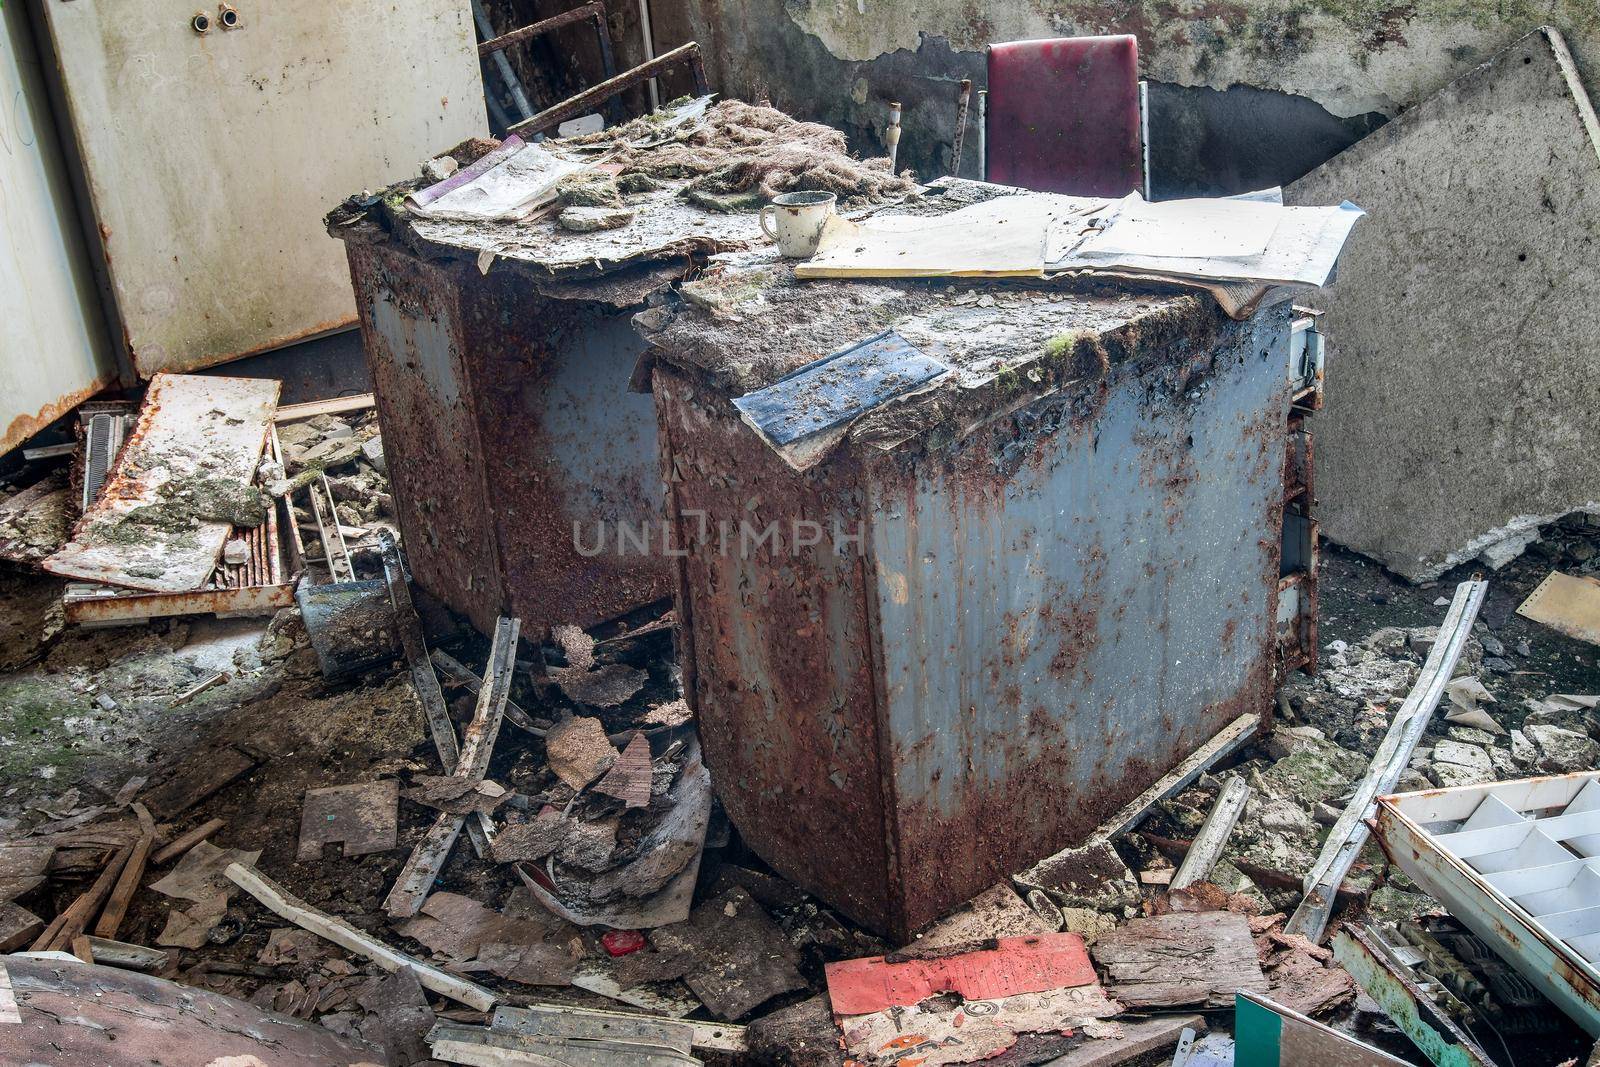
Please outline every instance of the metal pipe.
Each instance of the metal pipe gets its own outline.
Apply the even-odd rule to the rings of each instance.
[[[697,95],[707,92],[703,63],[698,44],[689,42],[595,86],[589,88],[511,127],[508,131],[525,137],[554,127],[570,118],[587,113],[596,105],[657,74],[680,64],[688,63],[693,76]]]
[[[532,109],[521,84],[503,51],[495,51],[493,54],[497,71],[505,84],[523,120],[533,115]],[[471,6],[479,35],[485,40],[492,40],[496,37],[493,25],[482,5],[481,0],[471,0]]]
[[[482,42],[478,46],[479,57],[501,51],[523,42],[549,33],[568,25],[590,19],[604,19],[605,8],[601,0],[592,0],[584,5]]]
[[[988,181],[986,165],[986,115],[987,89],[978,90],[978,148],[977,159],[979,180]]]
[[[653,34],[649,0],[637,0],[641,25],[641,33],[646,61],[653,60],[655,56],[653,41]],[[646,83],[652,112],[660,107],[659,87],[657,79],[653,77]]]
[[[1151,200],[1150,152],[1149,131],[1148,81],[1141,80],[1138,84],[1139,94],[1141,151],[1143,172],[1142,195],[1146,201]]]
[[[972,81],[968,79],[961,79],[959,86],[958,102],[952,152],[951,175],[960,177],[961,162],[972,87]]]
[[[891,172],[896,164],[898,147],[901,133],[901,119],[902,107],[900,101],[891,101],[889,105],[890,109],[889,120],[885,133]]]

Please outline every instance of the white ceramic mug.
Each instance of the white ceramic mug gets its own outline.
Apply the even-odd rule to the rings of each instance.
[[[804,191],[780,194],[761,210],[759,218],[762,230],[770,239],[776,242],[782,255],[792,258],[808,258],[816,253],[820,236],[827,220],[834,213],[836,198],[834,193],[815,191]],[[769,227],[769,215],[772,221]]]

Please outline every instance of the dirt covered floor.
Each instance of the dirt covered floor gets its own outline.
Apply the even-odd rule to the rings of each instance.
[[[207,845],[236,852],[304,902],[499,991],[512,1003],[561,1002],[624,1010],[668,1009],[732,1023],[767,1019],[751,1033],[763,1059],[839,1063],[837,1036],[815,997],[824,990],[823,964],[894,949],[769,872],[714,810],[694,891],[697,919],[646,936],[642,951],[607,926],[572,926],[541,904],[510,863],[477,856],[464,834],[442,870],[422,919],[392,921],[384,903],[410,851],[438,816],[438,807],[407,797],[443,773],[409,674],[399,659],[348,681],[325,682],[296,608],[259,620],[187,619],[103,630],[62,626],[61,582],[9,564],[0,575],[0,834],[8,845],[53,844],[48,868],[14,900],[47,922],[84,892],[113,852],[153,827],[158,848],[210,820],[223,820]],[[1324,956],[1274,938],[1325,835],[1413,682],[1460,572],[1421,588],[1396,580],[1368,561],[1330,546],[1321,555],[1321,674],[1284,682],[1275,733],[1159,808],[1116,847],[1129,875],[1062,904],[1061,926],[1093,940],[1144,916],[1175,910],[1164,885],[1231,772],[1244,775],[1255,790],[1211,880],[1263,944],[1260,961],[1273,993],[1419,1064],[1418,1053]],[[1550,695],[1600,693],[1599,649],[1518,617],[1513,609],[1552,568],[1588,574],[1600,563],[1600,527],[1580,518],[1549,527],[1529,552],[1496,574],[1459,674],[1478,678],[1487,696],[1476,701],[1497,730],[1446,722],[1450,700],[1437,713],[1401,786],[1419,788],[1592,768],[1600,764],[1594,711],[1541,706]],[[393,994],[373,964],[300,932],[237,890],[213,911],[204,891],[174,896],[156,886],[185,860],[151,863],[115,938],[171,952],[162,974],[385,1044],[393,1062],[421,1062],[374,1005]],[[594,718],[612,738],[686,728],[669,627],[650,628],[665,606],[620,626],[523,645],[511,699],[535,724]],[[504,724],[486,777],[509,796],[482,802],[529,841],[553,807],[577,826],[554,850],[528,852],[558,885],[602,877],[638,846],[687,766],[682,752],[653,768],[641,811],[562,779],[574,758],[568,737],[551,759],[550,735]],[[333,843],[306,859],[301,844],[307,790],[397,778],[401,788],[396,846],[349,858]],[[1443,912],[1369,845],[1350,880],[1363,891],[1339,918],[1433,922]],[[476,674],[489,655],[488,640],[433,613],[430,638]],[[1551,1065],[1580,1049],[1577,1037],[1556,1019],[1545,1033],[1513,1038]],[[726,935],[673,933],[698,927],[707,901],[720,916],[756,908],[755,934],[730,917]],[[459,729],[473,716],[473,693],[446,678],[445,693]],[[482,1020],[458,1004],[430,995],[431,1018]],[[755,939],[783,966],[739,957],[737,941]],[[752,975],[739,996],[703,973],[710,966],[739,984]],[[522,944],[520,954],[497,953],[497,936]],[[221,673],[226,679],[184,700],[197,684]],[[1226,1032],[1231,1012],[1212,1017]]]

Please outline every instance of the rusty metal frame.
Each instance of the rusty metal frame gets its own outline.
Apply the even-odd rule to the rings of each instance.
[[[1331,946],[1335,959],[1436,1067],[1495,1067],[1494,1062],[1474,1040],[1430,999],[1411,973],[1400,962],[1376,929],[1369,925],[1360,926],[1348,925],[1335,934]]]
[[[581,6],[495,37],[478,45],[478,53],[481,59],[567,27],[585,21],[593,21],[602,67],[603,83],[617,76],[614,53],[604,0],[591,0]],[[620,104],[613,98],[607,105],[608,118],[614,123],[621,120]]]
[[[1532,835],[1537,829],[1537,820],[1529,816],[1543,809],[1571,805],[1584,787],[1595,788],[1600,771],[1578,773],[1379,797],[1373,826],[1385,854],[1425,891],[1445,904],[1450,912],[1592,1036],[1600,1036],[1600,967],[1588,961],[1492,880],[1507,884],[1508,877],[1533,876],[1546,866],[1512,866],[1493,874],[1483,874],[1456,853],[1452,840],[1487,831],[1469,827],[1485,800],[1494,799],[1516,814]],[[1463,831],[1445,832],[1440,828],[1461,824]],[[1572,860],[1594,864],[1596,859],[1581,860],[1575,851]],[[1486,829],[1503,829],[1491,820]]]
[[[709,92],[702,57],[698,42],[689,42],[655,58],[608,79],[509,127],[507,133],[526,137],[552,129],[563,122],[588,112],[598,105],[637,85],[656,77],[667,70],[686,64],[690,68],[697,96]]]

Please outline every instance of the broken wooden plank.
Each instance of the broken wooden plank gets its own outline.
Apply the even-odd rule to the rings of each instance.
[[[1269,989],[1247,918],[1229,911],[1175,913],[1137,918],[1098,936],[1090,947],[1091,955],[1106,975],[1106,992],[1131,1008],[1224,1008],[1233,1003],[1234,991],[1242,989],[1264,992]]]
[[[473,719],[469,724],[451,776],[479,782],[487,772],[512,684],[516,651],[520,636],[520,619],[501,617],[497,623],[484,682],[479,691]],[[385,912],[393,918],[409,918],[417,913],[437,878],[468,816],[441,813],[422,841],[413,850],[385,902]],[[480,811],[470,817],[486,841],[481,855],[488,858],[489,817]],[[428,673],[432,677],[431,661],[424,659]]]
[[[91,962],[135,971],[154,972],[163,969],[171,958],[171,954],[163,950],[89,935],[86,939],[92,956]]]
[[[453,770],[459,758],[459,748],[453,725],[427,649],[420,620],[415,609],[397,542],[388,530],[379,530],[378,543],[384,569],[384,575],[395,614],[396,627],[410,670],[413,684],[423,708],[441,765],[447,773]]]
[[[230,745],[218,750],[187,760],[182,771],[145,796],[144,802],[155,815],[164,820],[171,820],[252,770],[258,761]]]
[[[169,707],[178,707],[188,703],[198,696],[211,689],[224,684],[231,679],[231,675],[225,672],[215,672],[208,677],[193,685],[177,696],[170,702]]]
[[[33,946],[33,951],[67,950],[73,938],[84,932],[89,922],[93,920],[112,890],[133,852],[134,845],[117,850],[93,884],[63,911]]]
[[[11,956],[0,965],[0,999],[7,1002],[11,1012],[0,1011],[0,1024],[0,1064],[125,1065],[286,1064],[346,1067],[384,1062],[381,1051],[361,1041],[342,1037],[315,1023],[275,1013],[238,999],[134,971],[79,963]]]
[[[584,1028],[581,1034],[551,1034],[523,1035],[440,1021],[427,1036],[434,1059],[467,1067],[547,1067],[558,1064],[569,1067],[700,1067],[704,1061],[661,1043],[635,1038],[636,1026],[623,1026],[613,1023]]]
[[[111,940],[115,938],[145,870],[154,838],[148,834],[141,837],[134,847],[130,857],[117,880],[103,911],[94,929],[94,935],[100,938]]]
[[[417,913],[430,892],[466,821],[466,816],[441,813],[420,842],[416,845],[386,898],[384,906],[386,914],[395,919],[409,918]]]
[[[1210,872],[1220,858],[1230,835],[1250,796],[1251,789],[1242,777],[1235,775],[1228,779],[1211,811],[1170,883],[1170,890],[1182,889],[1208,878]]]
[[[1304,878],[1304,897],[1285,926],[1285,933],[1303,936],[1313,943],[1321,941],[1334,908],[1337,891],[1368,837],[1367,819],[1374,815],[1376,797],[1393,791],[1442,696],[1470,636],[1473,623],[1486,595],[1487,582],[1471,580],[1458,585],[1444,620],[1416,682],[1396,714],[1367,771],[1325,841],[1316,863]]]
[[[342,414],[347,412],[370,409],[375,406],[375,396],[371,392],[352,396],[325,399],[280,406],[275,413],[274,422],[281,425],[325,414]]]
[[[532,1004],[525,1007],[503,1005],[495,1006],[489,1029],[504,1032],[517,1032],[523,1027],[529,1025],[529,1014],[534,1011],[568,1013],[599,1021],[614,1021],[620,1024],[649,1020],[657,1022],[667,1021],[655,1016],[554,1004]],[[738,1054],[747,1051],[746,1027],[732,1024],[688,1019],[669,1021],[691,1028],[691,1047],[699,1050]]]
[[[1208,1029],[1205,1017],[1198,1015],[1177,1015],[1122,1021],[1122,1036],[1092,1040],[1049,1062],[1045,1067],[1113,1067],[1139,1059],[1155,1051],[1176,1046],[1186,1029],[1200,1034]]]
[[[150,384],[134,428],[125,442],[104,491],[78,522],[69,543],[41,564],[49,573],[157,592],[180,592],[200,588],[210,578],[232,527],[265,520],[264,507],[253,483],[281,386],[276,380],[190,375],[157,374]]]
[[[0,953],[13,952],[29,944],[45,927],[43,920],[13,901],[0,902]]]
[[[388,946],[369,935],[296,899],[271,880],[250,868],[236,863],[228,866],[225,876],[267,908],[283,918],[377,964],[387,970],[410,969],[425,988],[479,1011],[489,1011],[498,1000],[497,995],[488,989],[449,974]]]
[[[184,854],[200,842],[226,825],[226,820],[219,818],[213,818],[199,825],[175,839],[156,853],[149,862],[155,865],[161,865]]]

